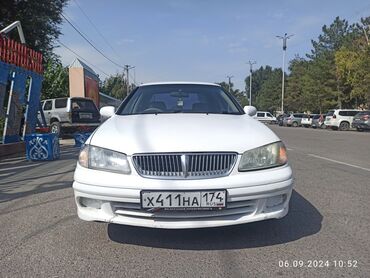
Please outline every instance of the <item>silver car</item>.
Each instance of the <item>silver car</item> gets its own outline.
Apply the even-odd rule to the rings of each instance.
[[[284,126],[289,126],[296,127],[301,126],[302,118],[307,114],[301,113],[293,113],[288,116],[284,118],[283,123]]]
[[[73,98],[65,98],[49,99],[41,101],[42,108],[46,123],[49,127],[51,132],[60,135],[64,133],[71,133],[82,130],[85,131],[91,131],[100,125],[100,113],[94,102],[88,98],[79,98],[75,97]],[[38,117],[42,123],[42,117],[40,113]]]

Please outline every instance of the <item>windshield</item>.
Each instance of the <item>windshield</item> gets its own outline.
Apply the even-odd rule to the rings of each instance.
[[[231,96],[222,90],[220,86],[206,85],[182,84],[165,84],[161,85],[151,85],[139,87],[137,91],[124,102],[116,114],[121,115],[144,114],[176,113],[201,113],[224,114],[244,114],[243,110]]]

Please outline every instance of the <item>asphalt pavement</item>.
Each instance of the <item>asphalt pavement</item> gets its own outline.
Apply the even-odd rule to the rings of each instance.
[[[77,216],[71,187],[78,150],[67,141],[62,147],[61,159],[50,162],[27,162],[23,157],[0,160],[0,277],[368,277],[370,270],[370,132],[345,132],[269,126],[280,136],[287,146],[290,163],[294,171],[295,185],[289,213],[286,218],[220,228],[189,230],[160,230],[80,221]]]

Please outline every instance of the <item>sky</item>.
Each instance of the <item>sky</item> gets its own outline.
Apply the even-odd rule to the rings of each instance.
[[[65,16],[92,41],[95,46],[115,63],[105,58],[92,47],[64,20],[59,41],[88,61],[90,66],[98,73],[101,80],[105,79],[106,75],[122,73],[122,66],[128,64],[136,67],[130,73],[130,80],[135,79],[137,84],[149,82],[168,81],[193,81],[216,82],[227,81],[227,76],[233,76],[232,80],[236,89],[245,90],[244,78],[249,75],[248,60],[255,61],[254,69],[267,65],[282,68],[282,41],[275,37],[286,33],[295,35],[288,40],[286,56],[286,69],[289,61],[297,54],[304,57],[311,50],[311,39],[317,39],[323,25],[330,25],[337,15],[351,23],[358,22],[361,17],[370,16],[370,2],[363,0],[305,0],[254,1],[246,0],[134,0],[71,0],[64,11]],[[77,56],[61,45],[54,50],[60,56],[64,65],[69,65]]]

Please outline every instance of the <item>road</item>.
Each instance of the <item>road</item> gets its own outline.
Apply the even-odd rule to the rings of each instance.
[[[0,161],[0,277],[212,277],[367,277],[370,270],[370,133],[342,132],[271,126],[287,145],[290,162],[295,174],[295,186],[289,214],[283,219],[266,221],[231,227],[193,230],[159,230],[107,224],[84,222],[77,218],[71,185],[78,151],[70,145],[63,145],[61,159],[53,162],[28,162],[21,158],[14,158]],[[345,267],[349,260],[358,267]],[[303,267],[292,266],[302,261]],[[279,262],[288,265],[280,267]]]

